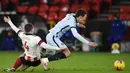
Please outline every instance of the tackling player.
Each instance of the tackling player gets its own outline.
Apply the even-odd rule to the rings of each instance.
[[[47,44],[42,40],[41,39],[39,36],[34,35],[34,26],[31,24],[26,24],[24,28],[25,30],[25,32],[23,32],[14,25],[9,17],[4,17],[4,21],[9,24],[12,29],[16,32],[21,39],[23,44],[24,50],[25,50],[23,55],[16,59],[16,63],[15,61],[13,68],[5,68],[4,70],[8,72],[12,72],[16,71],[17,68],[23,64],[22,68],[22,72],[23,71],[29,67],[32,66],[37,66],[42,62],[41,58],[42,58],[41,52],[42,54],[42,48],[49,49],[54,49],[52,50],[56,49],[54,50],[60,50],[59,48],[55,46],[56,47]]]

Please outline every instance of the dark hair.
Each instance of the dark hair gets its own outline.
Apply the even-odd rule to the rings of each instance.
[[[83,10],[81,9],[80,9],[76,11],[76,17],[83,16],[87,13]]]
[[[32,30],[33,26],[32,24],[26,24],[24,30],[25,28],[25,32],[30,32]]]

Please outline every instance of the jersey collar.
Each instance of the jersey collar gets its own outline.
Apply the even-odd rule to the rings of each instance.
[[[77,20],[75,15],[72,16],[75,18],[76,24],[77,22]]]
[[[27,35],[35,35],[32,33],[24,33]]]

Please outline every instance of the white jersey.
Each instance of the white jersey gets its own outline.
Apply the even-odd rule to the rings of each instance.
[[[19,32],[18,34],[22,41],[25,52],[24,53],[25,59],[28,59],[28,57],[31,57],[31,61],[35,60],[33,59],[35,58],[40,59],[41,58],[42,48],[41,46],[40,48],[40,44],[43,42],[39,36],[28,34],[24,34],[24,32]]]
[[[61,36],[72,28],[76,28],[76,21],[75,14],[71,13],[72,14],[67,14],[65,18],[58,22],[50,31],[50,33],[52,33],[60,38]]]
[[[25,52],[24,51],[24,56],[26,60],[31,61],[36,61],[40,59],[41,57],[41,50],[42,48],[46,49],[59,50],[60,48],[49,45],[42,41],[40,37],[35,35],[29,34],[31,35],[27,34],[26,34],[16,27],[12,22],[13,21],[10,21],[8,22],[12,29],[17,33],[19,34],[17,35],[21,38]]]
[[[71,31],[75,38],[76,38],[82,42],[87,44],[90,42],[84,38],[78,33],[76,29],[76,25],[78,24],[77,21],[76,17],[74,13],[70,13],[72,14],[67,14],[65,18],[64,18],[60,21],[50,30],[49,30],[51,35],[52,33],[55,37],[60,38],[61,38],[63,34],[70,30],[71,30]],[[49,36],[47,40],[50,40]],[[48,41],[47,41],[49,43],[53,43]],[[60,42],[60,41],[59,40],[59,42]]]

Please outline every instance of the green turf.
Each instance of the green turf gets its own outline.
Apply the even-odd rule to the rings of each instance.
[[[33,68],[33,67],[30,68],[24,72],[22,73],[130,73],[130,54],[128,53],[124,53],[117,55],[112,54],[108,53],[93,53],[77,52],[73,52],[69,58],[57,61],[50,62],[48,67],[52,69],[49,71],[44,71],[42,67],[42,65],[40,65],[37,67],[35,67],[33,72],[31,72]],[[13,64],[13,63],[15,60],[22,52],[0,52],[0,73],[7,73],[2,70],[5,68],[11,68]],[[117,59],[121,59],[125,61],[126,66],[124,70],[122,71],[118,71],[114,69],[113,64],[115,60],[119,60]],[[17,71],[18,72],[13,72],[16,73],[21,73]]]

